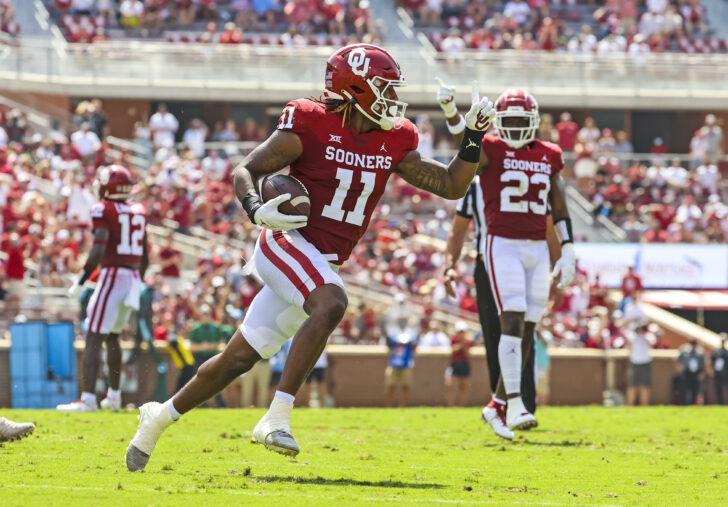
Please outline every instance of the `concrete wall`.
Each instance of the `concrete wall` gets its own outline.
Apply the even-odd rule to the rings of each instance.
[[[384,402],[384,373],[388,358],[386,346],[345,346],[337,345],[327,347],[329,358],[328,382],[337,406],[381,406]],[[606,382],[606,355],[603,351],[582,349],[552,349],[551,392],[550,404],[563,405],[601,404]],[[445,404],[444,373],[449,364],[448,353],[420,349],[416,356],[413,387],[410,394],[410,404],[433,406]],[[653,351],[653,404],[671,403],[671,389],[677,351]],[[490,395],[484,350],[478,348],[472,352],[472,374],[468,405],[481,405],[489,399]],[[157,379],[156,367],[148,352],[143,352],[139,368],[140,379],[138,393],[124,393],[124,403],[140,403],[152,398]],[[0,407],[10,407],[9,356],[9,341],[0,341]],[[628,371],[628,355],[626,351],[612,351],[615,364],[615,386],[623,392],[626,388]],[[168,367],[167,391],[173,393],[179,373],[165,350],[164,355]],[[82,342],[77,342],[79,369],[82,364]]]

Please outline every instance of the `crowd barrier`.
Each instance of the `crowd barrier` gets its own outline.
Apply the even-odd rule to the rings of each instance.
[[[551,348],[550,405],[574,405],[601,404],[607,385],[607,366],[611,361],[614,366],[614,388],[624,392],[627,386],[630,354],[625,350],[607,350]],[[330,365],[327,371],[327,381],[337,407],[384,406],[384,373],[388,360],[387,347],[375,345],[328,345],[327,350]],[[444,374],[449,364],[449,351],[420,349],[415,356],[414,383],[410,393],[410,405],[437,406],[445,404]],[[653,355],[653,382],[652,403],[657,404],[671,404],[674,400],[673,380],[676,372],[678,350],[654,350]],[[155,398],[157,379],[157,366],[148,351],[143,350],[137,367],[138,381],[130,383],[136,386],[136,392],[123,392],[123,403],[136,405]],[[472,362],[471,386],[466,405],[475,406],[484,404],[490,397],[487,367],[483,347],[477,347],[471,350]],[[8,341],[0,341],[0,407],[17,406],[12,400],[11,383],[8,374],[11,360],[16,363]],[[172,394],[177,382],[179,373],[166,350],[164,342],[158,342],[156,347],[161,351],[167,367],[167,393]],[[75,343],[78,366],[82,363],[83,341]],[[75,393],[64,393],[64,398],[58,402],[67,402],[77,398]],[[131,346],[125,343],[124,348],[128,350]]]

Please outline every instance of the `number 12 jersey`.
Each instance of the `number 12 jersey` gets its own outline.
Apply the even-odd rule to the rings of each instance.
[[[564,167],[561,148],[553,143],[536,140],[519,149],[511,148],[496,136],[484,135],[482,148],[488,159],[488,168],[479,178],[484,198],[485,216],[489,234],[511,239],[546,240],[546,218],[549,205],[549,195],[551,187],[551,177]]]
[[[323,104],[307,99],[298,99],[288,103],[278,123],[278,130],[295,132],[299,137],[303,147],[302,155],[291,165],[290,174],[300,180],[308,190],[311,203],[311,211],[307,226],[297,230],[334,264],[341,264],[348,258],[352,250],[366,230],[372,214],[384,191],[389,177],[403,158],[418,146],[418,136],[416,127],[406,119],[400,128],[387,131],[376,129],[360,134],[343,121],[341,114],[327,111]]]
[[[142,260],[146,238],[146,214],[144,206],[140,203],[105,200],[100,200],[92,208],[91,213],[93,229],[106,229],[109,234],[104,255],[101,263],[101,267],[122,266],[133,268],[139,268]]]

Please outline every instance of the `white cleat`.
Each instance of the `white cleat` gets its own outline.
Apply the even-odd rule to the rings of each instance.
[[[267,412],[262,419],[258,422],[253,431],[253,437],[256,443],[261,443],[269,450],[288,456],[295,457],[300,451],[299,446],[290,432],[290,424],[286,421],[269,419]]]
[[[492,428],[495,434],[500,437],[507,440],[513,440],[515,434],[507,427],[505,420],[505,406],[499,403],[492,401],[482,410],[481,419]]]
[[[31,434],[35,430],[35,425],[31,423],[16,423],[7,419],[4,417],[0,417],[0,442],[18,440]]]
[[[63,412],[96,412],[98,409],[96,405],[91,405],[87,404],[81,400],[79,400],[66,404],[61,404],[57,405],[56,410]]]
[[[523,430],[529,429],[537,426],[538,424],[534,415],[527,411],[520,397],[508,400],[508,406],[506,412],[506,424],[510,429]]]
[[[113,412],[119,412],[121,408],[121,399],[115,400],[106,397],[101,401],[100,406],[101,409],[107,409]]]
[[[151,402],[143,405],[140,409],[139,422],[139,426],[135,435],[128,446],[126,454],[126,463],[128,470],[133,472],[144,470],[157,441],[165,429],[174,422],[167,406],[156,402]]]

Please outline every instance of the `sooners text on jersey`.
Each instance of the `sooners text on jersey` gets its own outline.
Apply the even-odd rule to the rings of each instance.
[[[91,213],[93,225],[93,229],[102,228],[108,230],[109,236],[103,258],[101,262],[101,267],[118,266],[126,266],[132,268],[138,268],[141,264],[146,238],[145,230],[146,222],[146,212],[143,204],[132,202],[122,202],[107,200],[100,200],[93,207]]]
[[[402,158],[417,147],[418,137],[416,127],[406,119],[401,128],[387,131],[376,129],[362,134],[355,131],[346,123],[342,124],[342,114],[327,112],[324,105],[308,99],[299,99],[288,103],[279,121],[277,129],[295,132],[300,138],[303,148],[302,154],[291,166],[290,174],[300,180],[309,191],[311,203],[311,211],[307,226],[297,230],[310,242],[317,247],[322,254],[330,256],[332,262],[340,264],[348,258],[353,248],[366,230],[372,214],[385,189],[388,179]]]
[[[550,177],[564,167],[561,149],[553,143],[536,140],[519,149],[512,148],[495,136],[485,135],[483,139],[483,149],[488,158],[488,167],[484,174],[480,176],[480,184],[483,192],[487,227],[490,234],[512,239],[527,239],[544,240],[546,236],[546,217],[549,203],[548,199],[551,186]]]

